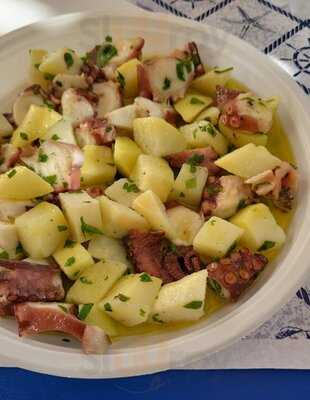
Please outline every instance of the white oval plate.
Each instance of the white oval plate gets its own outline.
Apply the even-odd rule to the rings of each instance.
[[[235,76],[262,96],[280,95],[281,99],[280,115],[295,152],[301,176],[301,184],[296,215],[288,233],[287,242],[277,260],[268,267],[249,291],[235,304],[228,306],[209,318],[189,328],[168,333],[127,338],[111,346],[107,354],[100,356],[87,356],[82,354],[78,346],[71,343],[64,343],[60,335],[44,335],[32,338],[19,338],[16,333],[16,326],[13,320],[2,320],[0,326],[0,354],[11,359],[16,366],[40,372],[63,376],[94,378],[131,376],[180,367],[223,348],[255,328],[281,307],[293,294],[308,269],[310,234],[309,226],[310,220],[309,180],[310,162],[310,121],[307,110],[308,101],[296,84],[274,61],[239,39],[215,28],[166,15],[138,13],[136,17],[113,12],[109,10],[108,14],[104,12],[72,14],[55,18],[20,29],[0,38],[1,111],[6,111],[13,97],[24,84],[27,76],[28,48],[45,48],[50,50],[65,46],[73,48],[83,52],[103,40],[106,34],[120,37],[143,36],[146,40],[146,52],[167,52],[192,39],[199,44],[203,60],[212,65],[235,66]]]

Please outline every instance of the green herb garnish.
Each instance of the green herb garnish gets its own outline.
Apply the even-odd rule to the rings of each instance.
[[[45,80],[47,80],[52,81],[55,77],[55,75],[48,73],[44,73],[44,75],[43,75]]]
[[[186,163],[190,165],[190,170],[192,173],[196,172],[196,166],[200,165],[203,161],[204,160],[204,156],[200,154],[193,154],[191,157],[190,156],[186,162]]]
[[[120,85],[121,89],[124,89],[125,85],[126,85],[125,78],[123,75],[124,74],[121,74],[118,70],[117,75],[117,79]]]
[[[131,192],[138,193],[139,191],[139,190],[136,184],[132,183],[125,182],[123,186],[123,189],[129,193]]]
[[[92,234],[94,234],[103,235],[102,231],[97,228],[86,223],[85,222],[83,218],[83,217],[80,218],[81,224],[81,230],[84,235],[87,233]]]
[[[17,171],[14,169],[12,170],[7,174],[8,178],[12,178],[15,174],[16,176]]]
[[[110,303],[105,303],[104,305],[104,309],[105,311],[112,312],[112,308]]]
[[[124,295],[120,293],[116,296],[114,297],[117,298],[121,301],[124,302],[126,302],[131,299],[129,297]]]
[[[245,208],[246,206],[247,205],[245,200],[243,199],[241,199],[238,204],[237,209],[238,210]]]
[[[21,243],[17,243],[19,244],[17,245],[15,251],[17,256],[17,254],[22,254],[23,252],[24,251],[22,246]]]
[[[58,225],[57,228],[59,232],[62,232],[68,230],[68,227],[65,225]]]
[[[0,259],[9,259],[9,255],[7,251],[2,251],[0,254]]]
[[[43,176],[43,179],[51,185],[55,185],[57,182],[57,176],[55,175],[52,175],[48,176]]]
[[[73,65],[74,61],[72,54],[68,52],[64,53],[64,60],[66,64],[67,68],[69,68]]]
[[[222,291],[221,285],[215,280],[210,278],[208,278],[208,283],[211,288],[217,295],[221,295]]]
[[[196,97],[192,97],[190,100],[190,104],[195,105],[204,105],[205,103],[205,102]]]
[[[55,141],[56,141],[60,139],[60,137],[56,134],[55,134],[50,138]]]
[[[69,257],[65,263],[64,266],[67,267],[68,267],[74,264],[76,260],[75,257],[71,256],[73,257]]]
[[[151,282],[152,280],[152,278],[146,273],[142,273],[140,276],[140,281],[145,282]]]
[[[109,35],[108,34],[105,38],[105,41],[111,43],[113,41],[111,36]]]
[[[84,304],[80,309],[78,314],[78,318],[83,321],[84,321],[90,312],[93,306],[93,304],[91,303],[87,304]]]
[[[69,240],[66,240],[64,247],[67,248],[73,248],[76,243],[77,242],[67,239]]]
[[[184,308],[191,309],[192,309],[196,310],[201,308],[203,304],[203,301],[199,301],[197,300],[186,304],[185,306],[184,304]]]
[[[39,162],[47,162],[48,158],[49,157],[40,150],[39,152],[38,159]]]
[[[64,312],[67,313],[68,311],[66,307],[62,305],[58,304],[57,306]]]
[[[260,251],[265,251],[270,249],[274,247],[277,244],[273,241],[268,241],[268,240],[264,242],[262,246],[257,250]]]
[[[159,318],[159,313],[157,313],[152,316],[153,321],[157,322],[158,323],[164,323],[164,321]]]
[[[171,81],[170,79],[166,77],[164,80],[163,87],[162,89],[164,90],[168,90],[171,86]]]
[[[141,317],[144,317],[146,313],[146,311],[141,308],[140,307],[139,313]]]
[[[185,185],[187,189],[191,189],[196,188],[197,184],[197,182],[196,177],[189,179],[185,181]]]
[[[90,280],[89,280],[84,276],[80,277],[80,279],[81,283],[86,284],[92,284],[94,283]]]
[[[215,68],[214,71],[214,72],[218,74],[228,72],[234,69],[233,67],[229,67],[224,69],[219,69]]]
[[[20,137],[24,140],[28,140],[28,134],[24,132],[20,132]]]
[[[118,52],[116,48],[111,44],[106,44],[102,46],[101,46],[97,54],[97,62],[98,66],[102,68],[103,67],[108,64],[108,63],[112,58],[118,54]]]

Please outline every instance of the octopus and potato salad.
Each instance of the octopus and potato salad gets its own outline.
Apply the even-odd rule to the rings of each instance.
[[[111,340],[122,336],[181,326],[194,322],[213,312],[226,303],[237,300],[252,283],[283,244],[297,188],[298,175],[287,139],[282,132],[276,113],[278,98],[260,98],[231,78],[233,67],[208,67],[203,64],[196,44],[191,42],[167,55],[143,57],[144,40],[140,38],[117,40],[109,36],[83,56],[66,47],[50,53],[39,49],[30,50],[30,85],[19,94],[10,111],[0,116],[0,316],[15,316],[20,336],[55,331],[70,335],[79,340],[85,353],[99,354],[106,351]]]

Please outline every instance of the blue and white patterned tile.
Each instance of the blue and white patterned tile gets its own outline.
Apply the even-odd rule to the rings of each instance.
[[[276,46],[269,54],[280,60],[283,67],[303,88],[306,93],[310,94],[310,27],[305,27],[286,40],[282,41],[279,45],[276,41],[277,48]]]
[[[240,37],[260,49],[264,49],[266,45],[273,42],[289,30],[293,29],[298,23],[298,22],[279,12],[269,7],[261,0],[253,0],[250,2],[247,0],[239,0],[229,4],[210,16],[205,20],[207,23],[218,27]]]

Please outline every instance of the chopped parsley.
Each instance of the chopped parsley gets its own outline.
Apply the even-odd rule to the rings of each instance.
[[[191,302],[186,304],[185,306],[184,304],[184,308],[191,309],[192,309],[196,310],[201,308],[203,304],[203,301],[196,300],[195,302],[195,300]]]
[[[9,259],[9,255],[7,251],[2,251],[0,254],[0,259]]]
[[[47,162],[48,158],[49,157],[40,150],[39,152],[38,159],[39,162]]]
[[[66,240],[64,247],[67,248],[73,248],[76,243],[77,242],[67,239],[69,240]]]
[[[93,282],[85,277],[86,276],[84,276],[80,277],[80,279],[81,283],[86,284],[93,284]]]
[[[185,196],[184,192],[180,192],[179,194],[179,198],[180,197],[184,198]]]
[[[124,302],[128,302],[126,301],[130,300],[130,297],[124,295],[120,293],[116,296],[114,297],[117,298],[121,301]]]
[[[164,90],[168,90],[171,86],[171,81],[170,79],[166,77],[164,80],[163,86],[162,89]]]
[[[56,134],[55,134],[50,138],[54,141],[57,141],[61,138]]]
[[[209,220],[210,225],[213,226],[215,225],[216,221],[216,220],[212,218],[212,219]]]
[[[196,188],[197,184],[197,182],[196,177],[194,177],[185,181],[185,185],[187,189],[191,189]]]
[[[168,247],[169,252],[176,253],[177,251],[177,247],[174,243],[170,243]]]
[[[190,104],[195,105],[204,105],[205,103],[205,102],[196,97],[192,97],[190,100]]]
[[[24,140],[28,140],[28,134],[24,132],[20,132],[20,137]]]
[[[141,317],[144,317],[146,313],[146,311],[141,308],[140,307],[139,313]]]
[[[34,66],[36,69],[39,69],[40,65],[40,63],[35,63]]]
[[[123,190],[127,191],[128,193],[132,192],[137,193],[139,192],[139,190],[136,184],[132,183],[125,182],[123,186]]]
[[[84,321],[90,312],[93,306],[92,302],[87,304],[84,304],[80,309],[78,314],[78,318],[83,321],[83,319]]]
[[[152,280],[152,278],[146,273],[142,273],[140,276],[140,281],[145,282],[151,282]]]
[[[111,43],[112,41],[112,37],[109,35],[108,34],[105,38],[105,41]]]
[[[118,54],[116,47],[111,44],[105,44],[99,48],[97,55],[97,62],[98,66],[102,68],[102,67],[106,66],[111,59]]]
[[[67,230],[69,228],[65,225],[58,225],[57,228],[59,232],[62,232]]]
[[[74,60],[72,54],[70,52],[66,52],[65,54],[64,52],[64,60],[68,69],[74,64]]]
[[[118,70],[117,75],[117,79],[120,85],[121,89],[124,89],[126,84],[125,78],[123,74],[121,74]]]
[[[265,251],[270,249],[274,247],[276,243],[273,241],[268,241],[268,240],[264,242],[262,246],[257,250],[260,251]]]
[[[44,103],[48,108],[48,109],[52,110],[50,109],[55,109],[55,107],[54,103],[48,100],[44,99]]]
[[[55,77],[55,75],[48,73],[44,73],[44,79],[47,80],[52,81]]]
[[[8,178],[11,178],[16,175],[17,171],[14,169],[12,170],[7,174]]]
[[[196,172],[196,166],[200,165],[203,161],[204,160],[204,156],[200,154],[194,154],[185,162],[191,166],[190,170],[192,173]]]
[[[215,73],[219,74],[223,73],[228,72],[234,69],[233,67],[227,67],[229,68],[221,69],[215,68],[214,71]]]
[[[105,303],[104,305],[104,309],[105,311],[112,312],[112,308],[110,303]]]
[[[208,278],[208,283],[211,288],[217,295],[221,295],[222,291],[221,285],[215,280],[210,278]]]
[[[57,305],[63,312],[67,313],[68,311],[66,307],[60,304]]]
[[[177,63],[176,67],[176,71],[178,79],[182,81],[186,81],[185,74],[185,70],[187,73],[187,74],[191,73],[193,64],[192,63],[191,59],[184,59],[186,60],[181,60]]]
[[[15,251],[17,256],[17,254],[22,254],[23,252],[24,251],[21,243],[17,243],[19,244],[17,245]]]
[[[73,257],[69,257],[65,263],[64,266],[67,267],[68,267],[74,264],[76,260],[75,257],[71,256]]]
[[[90,234],[94,234],[103,235],[102,231],[97,228],[86,223],[85,222],[83,218],[83,217],[80,218],[81,226],[81,230],[84,235],[87,233]]]
[[[243,199],[241,199],[238,204],[237,209],[238,210],[242,209],[246,207],[246,201]]]
[[[215,195],[222,191],[222,187],[218,186],[207,186],[206,189],[207,193],[212,196],[213,195]]]
[[[57,182],[57,176],[55,175],[51,175],[47,176],[43,176],[43,179],[51,185],[55,185]]]
[[[159,318],[159,313],[157,313],[152,316],[153,321],[157,322],[158,323],[164,323],[164,321]]]

